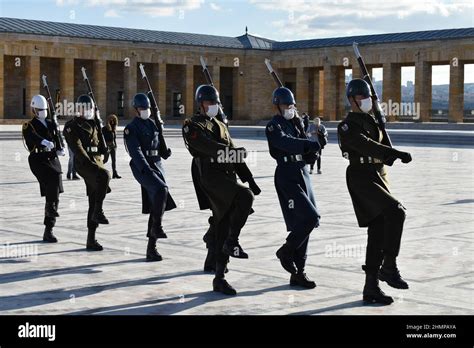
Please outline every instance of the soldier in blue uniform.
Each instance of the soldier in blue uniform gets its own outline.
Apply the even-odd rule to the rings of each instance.
[[[280,87],[274,90],[272,100],[277,113],[266,126],[266,135],[268,142],[270,154],[277,162],[274,179],[275,185],[286,226],[289,234],[284,245],[278,250],[276,254],[280,261],[283,268],[291,274],[290,285],[311,288],[317,287],[315,282],[310,280],[304,272],[308,242],[310,234],[314,228],[318,227],[320,218],[313,193],[305,159],[309,156],[314,156],[319,149],[319,143],[306,138],[301,118],[296,115],[295,100],[292,92],[288,88]]]
[[[146,260],[151,262],[156,261],[161,261],[162,257],[156,249],[156,243],[158,238],[167,238],[162,226],[162,218],[165,211],[175,209],[176,205],[170,194],[165,180],[163,167],[159,150],[159,130],[154,121],[150,119],[151,111],[150,101],[145,93],[137,93],[133,100],[133,106],[136,111],[136,117],[128,124],[124,130],[124,138],[127,150],[131,157],[130,166],[135,179],[140,183],[142,195],[142,214],[149,214],[148,229],[147,235],[148,239],[148,244],[146,254]]]

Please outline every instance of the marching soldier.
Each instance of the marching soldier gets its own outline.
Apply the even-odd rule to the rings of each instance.
[[[160,144],[159,137],[159,130],[154,121],[150,119],[151,111],[150,101],[147,95],[143,93],[139,93],[134,96],[133,105],[136,111],[136,117],[124,128],[124,138],[127,150],[131,157],[130,166],[135,179],[140,183],[142,195],[142,214],[149,214],[148,229],[147,235],[148,241],[146,256],[146,260],[150,262],[157,261],[161,261],[162,257],[156,249],[156,245],[157,239],[168,237],[163,230],[162,223],[164,212],[176,208],[176,204],[170,194],[165,179],[164,174],[165,174],[159,151]],[[170,154],[169,148],[167,153]]]
[[[57,155],[65,156],[64,150],[55,150],[60,148],[59,140],[55,135],[55,128],[52,121],[47,119],[48,111],[48,106],[46,98],[41,95],[35,95],[32,100],[30,105],[35,116],[30,121],[23,123],[22,134],[28,150],[30,154],[28,158],[29,165],[32,172],[38,180],[40,187],[40,195],[46,199],[45,208],[44,223],[45,227],[43,241],[56,244],[57,240],[53,233],[53,228],[55,225],[58,215],[59,194],[63,192],[62,180],[61,173],[62,175],[61,165]]]
[[[405,207],[390,193],[388,179],[384,164],[392,164],[395,159],[399,158],[404,163],[409,163],[412,157],[409,153],[399,151],[385,144],[382,133],[376,120],[370,113],[372,106],[371,90],[367,82],[361,79],[354,79],[348,84],[346,94],[352,110],[338,127],[339,144],[344,157],[350,161],[346,173],[346,179],[359,227],[368,227],[368,238],[366,254],[366,264],[362,267],[366,274],[365,285],[363,291],[363,299],[365,303],[376,303],[389,304],[393,302],[392,297],[385,295],[379,286],[379,279],[386,282],[392,287],[400,289],[408,289],[408,285],[400,275],[396,261],[399,252],[405,216]]]
[[[79,174],[85,181],[89,206],[87,220],[88,233],[86,246],[87,250],[96,251],[100,251],[104,249],[98,242],[95,237],[97,228],[99,224],[108,224],[109,222],[105,216],[103,210],[103,203],[107,193],[112,192],[109,186],[110,178],[110,174],[105,168],[101,157],[103,149],[100,149],[98,131],[99,126],[94,118],[95,114],[95,106],[91,97],[87,95],[81,95],[77,100],[77,106],[79,110],[80,116],[74,118],[66,123],[64,135],[67,142],[74,154],[74,161],[76,169]]]
[[[215,273],[216,267],[215,245],[216,231],[216,225],[213,216],[208,218],[209,227],[203,239],[206,244],[207,254],[204,264],[204,271],[206,272]],[[250,170],[245,162],[234,163],[234,168],[237,175],[241,181],[248,184],[254,195],[260,195],[261,190],[256,183]],[[209,201],[201,188],[199,171],[194,160],[191,169],[193,182],[198,200],[200,210],[212,209]],[[228,124],[227,120],[224,120],[222,113],[219,111],[216,119],[223,123],[228,128]],[[224,273],[228,272],[227,266]],[[252,208],[250,215],[254,212]]]
[[[305,160],[309,155],[313,156],[319,149],[319,143],[306,138],[303,125],[301,119],[295,115],[295,100],[292,92],[288,88],[280,87],[273,91],[272,102],[277,113],[266,126],[266,135],[268,142],[270,154],[277,162],[275,174],[275,185],[287,229],[289,234],[284,245],[278,250],[276,254],[280,261],[283,268],[291,274],[290,285],[313,289],[317,285],[306,276],[305,269],[307,249],[310,234],[314,228],[318,227],[320,216],[317,209]]]
[[[114,114],[110,114],[107,118],[107,123],[102,129],[103,134],[108,148],[108,152],[104,156],[104,163],[108,162],[109,154],[112,161],[112,168],[113,172],[112,177],[114,179],[120,179],[121,177],[118,173],[116,167],[116,153],[117,149],[116,136],[116,130],[118,123],[118,117]]]
[[[197,88],[195,99],[200,108],[200,114],[184,121],[183,130],[183,136],[185,143],[193,158],[193,168],[198,173],[193,173],[193,179],[198,178],[200,193],[197,200],[203,198],[208,201],[213,214],[211,228],[216,229],[209,235],[214,237],[213,245],[215,260],[215,277],[213,281],[213,290],[229,295],[236,295],[236,291],[225,279],[226,267],[230,256],[238,258],[248,258],[248,254],[243,250],[239,243],[240,232],[252,210],[254,195],[252,190],[237,182],[236,173],[236,163],[242,163],[246,153],[245,148],[235,148],[225,124],[216,119],[220,103],[218,91],[211,85],[202,85]]]

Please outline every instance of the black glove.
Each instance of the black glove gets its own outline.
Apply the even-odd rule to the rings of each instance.
[[[318,142],[314,141],[306,141],[304,147],[304,151],[305,153],[312,152],[318,152],[320,148],[320,146]]]
[[[253,178],[252,178],[248,180],[249,187],[253,193],[255,195],[259,195],[261,192],[261,190],[255,182]]]
[[[166,160],[166,159],[170,157],[172,152],[170,148],[166,148],[168,149],[162,154],[161,155],[162,158]]]
[[[412,161],[412,158],[410,153],[406,152],[399,151],[398,150],[397,157],[401,159],[402,163],[408,163]]]

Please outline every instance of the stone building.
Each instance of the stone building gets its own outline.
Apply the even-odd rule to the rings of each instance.
[[[345,114],[345,70],[352,69],[353,76],[361,76],[352,49],[353,40],[357,42],[369,68],[383,67],[383,101],[401,102],[401,67],[415,66],[415,102],[419,103],[420,113],[418,121],[431,121],[431,69],[433,65],[450,64],[449,121],[463,123],[464,65],[474,63],[474,28],[455,29],[280,42],[245,34],[238,37],[229,37],[109,27],[6,18],[0,18],[0,121],[8,122],[12,120],[30,117],[29,102],[33,95],[43,92],[40,76],[46,74],[55,100],[65,106],[64,101],[72,102],[86,91],[80,68],[85,67],[91,81],[102,114],[115,113],[124,118],[132,116],[130,101],[135,93],[146,89],[137,65],[143,63],[153,87],[162,115],[169,120],[181,120],[195,111],[194,92],[197,86],[205,82],[198,57],[205,56],[227,114],[233,119],[244,122],[255,122],[272,116],[271,94],[275,86],[264,64],[264,59],[269,57],[285,84],[295,92],[298,109],[311,115],[321,115],[326,120],[338,120]]]

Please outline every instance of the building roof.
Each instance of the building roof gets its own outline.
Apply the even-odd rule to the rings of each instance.
[[[78,24],[0,17],[0,33],[13,33],[93,39],[114,40],[136,42],[214,47],[221,48],[272,50],[282,50],[316,48],[340,46],[349,46],[355,41],[364,44],[370,44],[451,39],[474,38],[474,28],[449,29],[372,35],[290,41],[276,41],[247,34],[237,37],[233,37],[199,34],[160,31]]]

